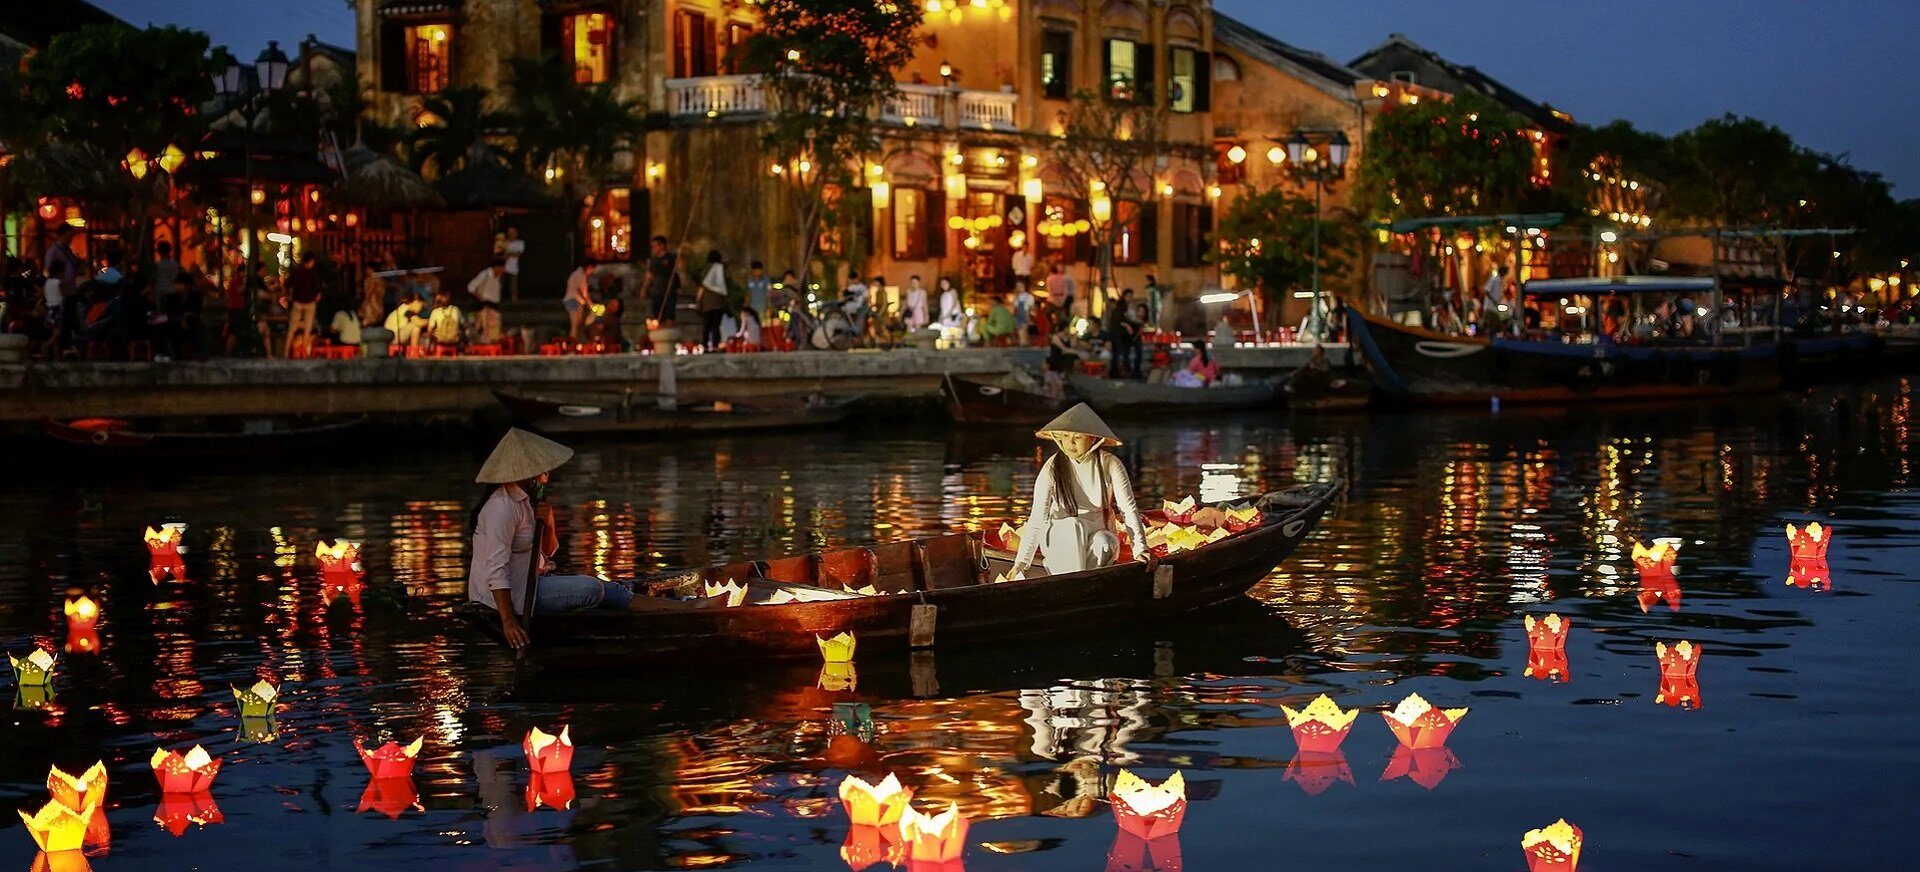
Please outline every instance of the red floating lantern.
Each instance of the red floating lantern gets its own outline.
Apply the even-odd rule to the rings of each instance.
[[[1179,872],[1184,868],[1179,839],[1175,834],[1151,840],[1142,839],[1136,835],[1124,831],[1117,834],[1107,856],[1106,872]]]
[[[1381,777],[1382,782],[1405,777],[1429,791],[1436,788],[1453,769],[1460,766],[1459,760],[1450,749],[1443,746],[1430,748],[1412,749],[1403,745],[1397,747]]]
[[[1325,751],[1312,751],[1302,748],[1290,759],[1282,779],[1296,782],[1309,796],[1318,796],[1338,781],[1353,785],[1355,781],[1344,753],[1339,750]]]
[[[315,553],[320,562],[325,583],[343,587],[359,583],[365,574],[360,553],[360,543],[346,539],[337,539],[330,543],[324,542],[316,543]]]
[[[1659,661],[1661,674],[1659,690],[1656,695],[1656,702],[1675,707],[1689,707],[1697,709],[1702,705],[1697,679],[1697,672],[1701,648],[1689,641],[1682,641],[1670,647],[1663,643],[1656,643],[1656,655]]]
[[[1321,694],[1301,710],[1296,711],[1284,705],[1280,706],[1288,722],[1299,749],[1304,751],[1325,752],[1336,751],[1347,736],[1359,713],[1357,709],[1343,711],[1326,694]]]
[[[1832,530],[1815,521],[1802,528],[1790,523],[1785,527],[1790,546],[1792,560],[1816,560],[1825,561],[1832,536]]]
[[[397,819],[408,810],[416,808],[418,800],[418,791],[411,776],[372,778],[362,796],[356,813],[364,813],[370,810],[379,812],[391,819]]]
[[[1441,710],[1433,707],[1416,692],[1401,701],[1393,711],[1382,713],[1389,727],[1403,747],[1417,750],[1444,746],[1457,723],[1469,712],[1467,708]]]
[[[860,872],[882,861],[897,867],[902,860],[903,848],[896,827],[855,825],[850,827],[848,835],[840,850],[840,856],[852,872]]]
[[[574,747],[570,739],[570,727],[564,727],[557,736],[548,734],[534,726],[523,740],[523,748],[530,770],[537,773],[564,773],[570,770]]]
[[[163,524],[159,528],[147,527],[143,538],[150,553],[150,577],[155,584],[169,577],[179,581],[186,581],[183,555],[187,549],[182,540],[187,527],[185,523],[172,522]]]
[[[1804,559],[1797,556],[1791,559],[1786,582],[1788,586],[1805,588],[1811,590],[1830,590],[1832,586],[1828,561],[1824,557]]]
[[[1159,785],[1152,785],[1135,775],[1130,770],[1122,769],[1109,796],[1116,822],[1122,830],[1145,840],[1151,840],[1176,833],[1183,822],[1187,805],[1183,775],[1176,771]]]
[[[402,746],[390,740],[376,750],[368,751],[361,739],[355,738],[354,744],[373,779],[410,778],[416,757],[423,746],[424,740],[423,736],[406,746]]]
[[[557,772],[545,773],[534,770],[530,775],[530,779],[526,794],[526,805],[529,812],[535,811],[543,805],[550,808],[561,810],[569,809],[576,796],[574,783],[569,772],[562,770]]]
[[[1527,858],[1529,872],[1576,872],[1584,835],[1579,827],[1571,824],[1562,818],[1555,823],[1541,829],[1531,830],[1524,835],[1521,844]]]
[[[1551,614],[1537,621],[1531,614],[1525,617],[1524,622],[1529,644],[1528,659],[1523,674],[1536,679],[1563,682],[1570,679],[1565,649],[1566,635],[1571,623],[1559,614]]]
[[[208,791],[190,793],[163,792],[152,819],[176,838],[182,836],[190,824],[201,827],[222,823],[225,819]]]
[[[184,755],[165,749],[157,749],[150,759],[161,792],[188,794],[205,792],[209,790],[220,769],[221,761],[205,752],[201,746],[196,745]]]

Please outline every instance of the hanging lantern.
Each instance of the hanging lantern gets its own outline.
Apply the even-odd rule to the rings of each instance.
[[[1521,845],[1526,855],[1529,872],[1576,872],[1584,835],[1579,827],[1571,824],[1563,818],[1548,827],[1528,831],[1523,837]]]
[[[1529,645],[1528,660],[1523,672],[1528,677],[1559,682],[1570,680],[1565,649],[1566,635],[1571,622],[1557,614],[1551,614],[1537,621],[1531,614],[1523,618]]]
[[[392,819],[397,819],[406,812],[418,808],[418,791],[413,779],[409,776],[373,777],[362,795],[356,814],[362,814],[370,810],[376,811]]]
[[[1795,556],[1790,561],[1786,582],[1788,586],[1799,587],[1811,590],[1830,590],[1832,586],[1828,562],[1824,557],[1815,559],[1803,559]]]
[[[570,727],[563,726],[562,730],[557,736],[548,734],[536,727],[532,728],[523,741],[523,748],[530,770],[539,773],[564,773],[570,770],[574,749],[570,736]]]
[[[1791,555],[1794,560],[1811,559],[1826,560],[1828,548],[1831,543],[1831,530],[1816,521],[1810,523],[1804,528],[1799,528],[1789,522],[1786,528],[1787,536],[1790,545]]]
[[[1428,790],[1436,788],[1453,769],[1459,766],[1458,759],[1451,750],[1443,746],[1415,749],[1400,745],[1396,749],[1381,777],[1382,781],[1396,780],[1404,777]]]
[[[153,820],[175,837],[182,836],[190,824],[200,827],[222,823],[225,819],[208,791],[194,793],[164,793],[157,804]]]
[[[60,206],[55,200],[43,197],[39,199],[37,213],[42,220],[50,222],[55,220],[60,215]]]
[[[1663,643],[1656,643],[1656,656],[1659,660],[1661,676],[1655,702],[1673,707],[1689,707],[1697,709],[1702,705],[1697,679],[1697,670],[1699,663],[1700,647],[1688,641],[1682,641],[1670,647]]]
[[[330,543],[323,541],[315,543],[315,554],[321,565],[325,583],[344,587],[360,581],[366,575],[360,556],[360,542],[341,538]]]
[[[569,809],[576,796],[574,783],[568,771],[542,772],[538,770],[531,772],[528,787],[525,794],[527,811],[532,812],[543,806],[558,810]]]
[[[275,713],[279,687],[261,678],[248,689],[231,688],[243,718],[263,718],[272,717]]]
[[[850,663],[854,657],[857,640],[851,631],[844,631],[829,638],[816,635],[816,641],[823,659],[828,663]]]
[[[1401,701],[1393,711],[1382,713],[1390,729],[1403,746],[1413,749],[1436,748],[1444,745],[1456,725],[1469,712],[1467,708],[1441,710],[1434,707],[1414,692]]]
[[[900,819],[900,832],[906,847],[906,858],[911,867],[918,864],[944,864],[959,861],[964,853],[970,822],[958,812],[956,804],[950,803],[946,810],[936,815],[926,815],[910,807],[906,808]]]
[[[220,769],[221,760],[206,753],[201,746],[197,745],[184,755],[171,750],[157,749],[149,760],[161,792],[189,794],[203,792],[209,790]]]
[[[1289,762],[1282,779],[1293,781],[1299,785],[1304,792],[1311,796],[1319,795],[1336,782],[1355,783],[1349,764],[1342,751],[1311,751],[1300,748]]]
[[[861,825],[849,827],[849,833],[840,850],[841,859],[849,866],[850,872],[860,872],[880,862],[885,862],[892,866],[898,866],[902,860],[903,846],[899,840],[897,828]]]
[[[156,160],[159,167],[165,172],[172,176],[183,165],[187,158],[186,153],[176,145],[168,144]]]
[[[144,150],[136,146],[128,152],[123,160],[122,166],[136,181],[143,180],[150,170],[151,158]]]
[[[854,775],[847,775],[839,785],[838,792],[850,821],[856,826],[891,826],[900,822],[912,796],[912,791],[902,785],[894,774],[890,773],[875,786]]]
[[[367,750],[359,738],[355,739],[354,744],[370,774],[374,779],[410,777],[415,760],[425,741],[423,736],[406,746],[402,746],[391,740],[374,751]]]
[[[1358,709],[1343,711],[1327,694],[1321,694],[1301,710],[1297,711],[1283,705],[1281,706],[1300,751],[1330,752],[1338,749],[1348,734],[1359,713]]]
[[[24,658],[14,658],[10,652],[8,656],[16,677],[16,683],[19,688],[48,687],[51,683],[58,658],[48,650],[37,648]]]
[[[1151,840],[1177,833],[1183,821],[1187,806],[1183,775],[1176,771],[1159,785],[1151,785],[1126,769],[1122,769],[1109,796],[1116,822],[1121,830],[1144,840]]]
[[[97,808],[92,803],[80,810],[70,809],[56,800],[50,800],[31,816],[25,811],[18,812],[29,833],[41,850],[51,854],[64,851],[80,851],[84,845],[90,819]]]
[[[187,549],[182,540],[188,524],[178,522],[163,523],[159,528],[147,527],[144,534],[144,539],[150,554],[150,576],[155,584],[168,577],[185,582],[184,555]]]

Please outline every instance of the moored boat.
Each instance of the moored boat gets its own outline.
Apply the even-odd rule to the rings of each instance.
[[[351,435],[367,422],[365,415],[333,418],[255,417],[192,418],[145,423],[113,418],[90,418],[65,421],[42,419],[42,433],[59,443],[99,457],[228,456],[325,448]]]
[[[1268,494],[1258,499],[1259,525],[1154,562],[1130,562],[1079,572],[1012,581],[995,581],[1011,565],[1006,555],[988,548],[980,532],[964,533],[719,566],[653,577],[647,585],[654,592],[699,598],[706,583],[742,582],[758,596],[783,591],[796,602],[732,605],[663,599],[660,610],[629,612],[593,611],[537,616],[532,631],[536,651],[617,655],[619,664],[635,659],[818,657],[816,639],[851,631],[861,651],[966,645],[1106,623],[1161,619],[1239,598],[1285,558],[1312,531],[1333,500],[1338,486],[1325,482]],[[491,634],[499,631],[492,611],[476,606],[470,612],[474,625]]]
[[[942,394],[950,413],[957,422],[965,424],[1038,426],[1044,424],[1066,408],[1064,397],[1055,397],[1011,383],[1011,379],[992,381],[946,374],[942,380]]]
[[[1093,408],[1104,413],[1119,414],[1173,411],[1227,411],[1273,407],[1278,388],[1274,383],[1263,380],[1250,380],[1237,384],[1217,384],[1206,388],[1185,387],[1121,379],[1111,379],[1077,373],[1070,376],[1070,386]]]
[[[857,397],[838,397],[759,398],[738,402],[715,401],[697,402],[681,401],[663,409],[653,394],[615,394],[537,395],[495,390],[495,397],[517,420],[542,433],[576,436],[658,434],[681,432],[726,432],[817,427],[840,423],[847,418]]]

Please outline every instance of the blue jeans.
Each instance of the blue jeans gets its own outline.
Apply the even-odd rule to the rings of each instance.
[[[619,583],[606,581],[590,576],[567,575],[563,576],[543,576],[538,579],[535,606],[536,613],[549,614],[594,609],[625,609],[634,597],[632,590]]]

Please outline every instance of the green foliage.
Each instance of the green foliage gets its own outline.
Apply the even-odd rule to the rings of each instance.
[[[1524,131],[1525,121],[1482,94],[1466,92],[1450,100],[1431,100],[1411,105],[1394,106],[1381,112],[1368,132],[1355,191],[1355,203],[1377,220],[1454,215],[1490,214],[1520,210],[1534,192],[1530,180],[1535,149]]]
[[[1728,115],[1702,124],[1673,138],[1673,167],[1668,204],[1676,216],[1713,225],[1733,227],[1776,224],[1789,218],[1805,196],[1804,185],[1817,167],[1817,157],[1794,143],[1790,136],[1776,126],[1754,119]]]
[[[515,58],[509,61],[511,80],[510,121],[516,146],[516,159],[525,170],[536,173],[553,164],[568,170],[561,177],[571,193],[594,186],[609,171],[617,153],[632,148],[645,132],[644,117],[636,102],[616,98],[611,82],[585,86],[574,82],[574,69],[553,54],[542,58]]]
[[[1315,204],[1312,197],[1277,187],[1262,191],[1250,191],[1237,199],[1218,219],[1214,244],[1207,261],[1218,265],[1223,273],[1234,277],[1242,288],[1262,288],[1267,298],[1265,309],[1293,289],[1310,287],[1313,270],[1313,242]],[[1348,254],[1355,250],[1359,235],[1358,225],[1350,215],[1325,214],[1321,222],[1320,263],[1322,287],[1338,280],[1349,268]]]
[[[1138,202],[1151,209],[1159,195],[1152,182],[1155,168],[1176,149],[1166,139],[1167,110],[1128,99],[1114,99],[1084,89],[1075,92],[1058,136],[1036,137],[1035,145],[1046,152],[1053,172],[1071,191],[1091,193],[1096,185],[1104,189],[1118,215],[1121,201]],[[1094,222],[1089,237],[1096,254],[1103,285],[1109,284],[1112,271],[1112,245],[1117,222]],[[1114,83],[1114,93],[1132,94],[1131,84],[1123,79]]]
[[[406,137],[413,170],[424,173],[430,165],[435,175],[444,176],[467,165],[484,154],[487,136],[507,130],[512,122],[511,115],[489,108],[489,92],[480,86],[456,86],[422,99],[423,109],[437,118],[439,122],[415,129]]]

